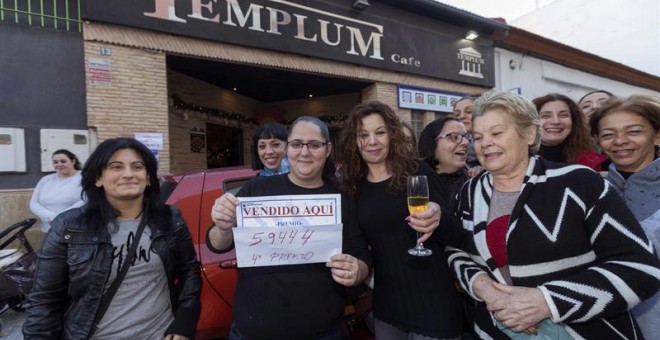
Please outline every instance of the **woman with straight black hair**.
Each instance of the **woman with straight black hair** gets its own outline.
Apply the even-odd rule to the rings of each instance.
[[[86,162],[82,172],[82,188],[88,200],[84,206],[61,214],[53,221],[52,228],[39,252],[34,287],[28,298],[27,317],[23,330],[25,339],[59,338],[70,339],[193,339],[201,307],[199,298],[201,283],[199,264],[187,227],[179,211],[162,203],[157,175],[157,160],[146,146],[132,138],[116,138],[102,142]]]

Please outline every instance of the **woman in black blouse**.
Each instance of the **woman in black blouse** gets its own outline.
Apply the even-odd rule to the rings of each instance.
[[[348,116],[340,142],[341,188],[355,197],[359,225],[370,244],[374,265],[375,282],[373,307],[376,337],[380,339],[421,339],[460,338],[462,323],[462,314],[460,301],[447,265],[443,242],[453,242],[457,239],[448,234],[449,230],[455,229],[442,226],[434,233],[439,223],[445,223],[450,214],[443,214],[440,222],[440,210],[438,203],[443,194],[437,177],[429,166],[416,160],[413,146],[406,141],[402,125],[392,109],[380,102],[357,105]],[[406,202],[406,178],[411,175],[424,175],[428,176],[431,205],[427,212],[409,215]],[[424,246],[432,250],[433,254],[427,257],[410,256],[407,251],[416,242],[425,242]],[[416,230],[425,233],[420,239],[416,240]]]

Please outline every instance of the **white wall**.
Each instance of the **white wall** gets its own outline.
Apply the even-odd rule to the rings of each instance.
[[[547,38],[614,61],[619,62],[634,68],[656,76],[660,76],[660,0],[556,0],[546,6],[512,21],[511,25]]]
[[[660,95],[659,92],[613,80],[563,66],[555,63],[532,57],[500,48],[495,48],[495,76],[497,89],[508,90],[515,88],[520,88],[520,94],[530,100],[537,97],[553,92],[561,93],[577,101],[585,94],[594,90],[606,90],[620,97],[625,97],[635,94],[649,94]]]

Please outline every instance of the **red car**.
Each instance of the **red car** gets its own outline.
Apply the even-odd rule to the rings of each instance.
[[[238,273],[236,267],[235,250],[224,254],[217,254],[212,252],[207,248],[205,240],[206,233],[211,223],[210,212],[215,200],[226,192],[237,193],[243,185],[253,177],[257,176],[258,172],[247,167],[231,167],[177,175],[167,175],[161,177],[161,187],[163,198],[167,204],[174,204],[180,209],[187,224],[199,259],[202,265],[202,289],[201,293],[202,309],[200,319],[197,326],[197,339],[223,338],[228,336],[232,321],[232,308]],[[355,327],[351,333],[351,339],[374,339],[362,322],[354,325]],[[348,311],[354,306],[349,305]],[[359,312],[355,314],[365,314]]]
[[[255,177],[258,173],[250,168],[242,167],[234,167],[177,175],[161,176],[161,190],[166,203],[175,205],[180,209],[187,224],[199,259],[202,265],[202,289],[201,293],[202,309],[201,316],[197,326],[197,339],[204,339],[225,337],[229,334],[232,318],[232,308],[237,278],[235,254],[233,250],[225,254],[217,254],[210,251],[206,245],[205,238],[208,227],[212,224],[210,212],[215,200],[226,192],[236,193],[250,178]]]

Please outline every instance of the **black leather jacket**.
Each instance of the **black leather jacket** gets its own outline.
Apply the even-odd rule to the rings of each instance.
[[[87,339],[111,269],[113,247],[107,228],[94,228],[78,223],[83,207],[60,214],[52,223],[52,229],[47,235],[38,256],[38,262],[34,286],[28,297],[27,318],[23,328],[24,339]],[[161,258],[167,275],[174,320],[164,334],[179,334],[194,339],[196,325],[201,310],[200,295],[201,284],[200,267],[187,226],[178,210],[172,206],[173,221],[171,230],[164,232],[158,228],[149,226],[152,232],[152,246]]]

